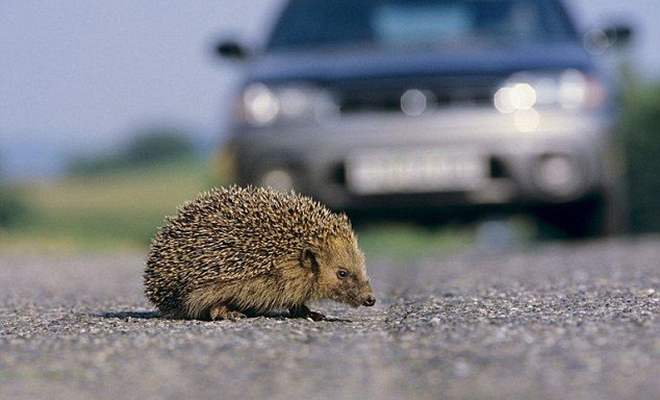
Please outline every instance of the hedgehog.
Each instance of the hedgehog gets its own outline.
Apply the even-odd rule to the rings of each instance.
[[[233,186],[228,188],[218,188],[199,194],[196,199],[179,206],[177,216],[165,218],[165,224],[156,234],[152,241],[144,273],[145,294],[166,318],[183,319],[230,320],[288,310],[291,317],[324,320],[325,316],[308,308],[306,303],[328,298],[354,307],[373,306],[376,301],[366,272],[364,255],[359,247],[349,219],[345,214],[334,213],[318,202],[293,192],[284,193],[267,188]]]

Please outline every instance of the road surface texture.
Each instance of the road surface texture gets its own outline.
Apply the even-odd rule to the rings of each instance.
[[[331,303],[318,304],[316,309],[349,321],[314,322],[277,317],[248,319],[236,322],[166,321],[153,312],[141,294],[142,255],[89,255],[53,258],[42,256],[6,256],[0,259],[0,399],[128,399],[173,398],[229,399],[234,398],[317,399],[660,399],[660,237],[648,237],[577,244],[551,244],[504,252],[469,251],[438,258],[423,258],[407,261],[372,257],[368,262],[379,301],[375,307],[355,310]]]

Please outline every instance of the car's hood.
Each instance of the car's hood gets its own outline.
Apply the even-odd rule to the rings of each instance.
[[[503,75],[526,70],[553,70],[566,68],[591,69],[591,59],[581,46],[571,43],[563,43],[554,45],[518,46],[506,46],[465,49],[385,52],[365,49],[360,50],[315,52],[311,51],[267,54],[253,61],[248,70],[248,81],[316,81],[320,83],[344,80],[396,77],[471,75]]]

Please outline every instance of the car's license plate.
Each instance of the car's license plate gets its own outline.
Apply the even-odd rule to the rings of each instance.
[[[384,149],[353,153],[346,161],[346,176],[349,189],[354,193],[363,195],[374,194],[465,191],[479,187],[486,177],[486,161],[482,154],[472,149],[435,149],[395,150]]]

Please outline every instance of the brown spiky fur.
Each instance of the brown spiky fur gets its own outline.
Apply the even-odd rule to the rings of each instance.
[[[366,273],[363,254],[359,249],[348,218],[343,214],[336,214],[309,198],[292,193],[287,195],[270,189],[234,186],[202,193],[196,199],[181,206],[176,217],[167,217],[165,226],[157,233],[152,243],[144,275],[145,292],[148,298],[160,309],[164,316],[172,318],[235,319],[250,313],[258,315],[277,310],[289,309],[293,316],[319,317],[305,306],[306,302],[326,298],[346,303],[356,307],[374,298]],[[348,277],[340,277],[345,271]]]

